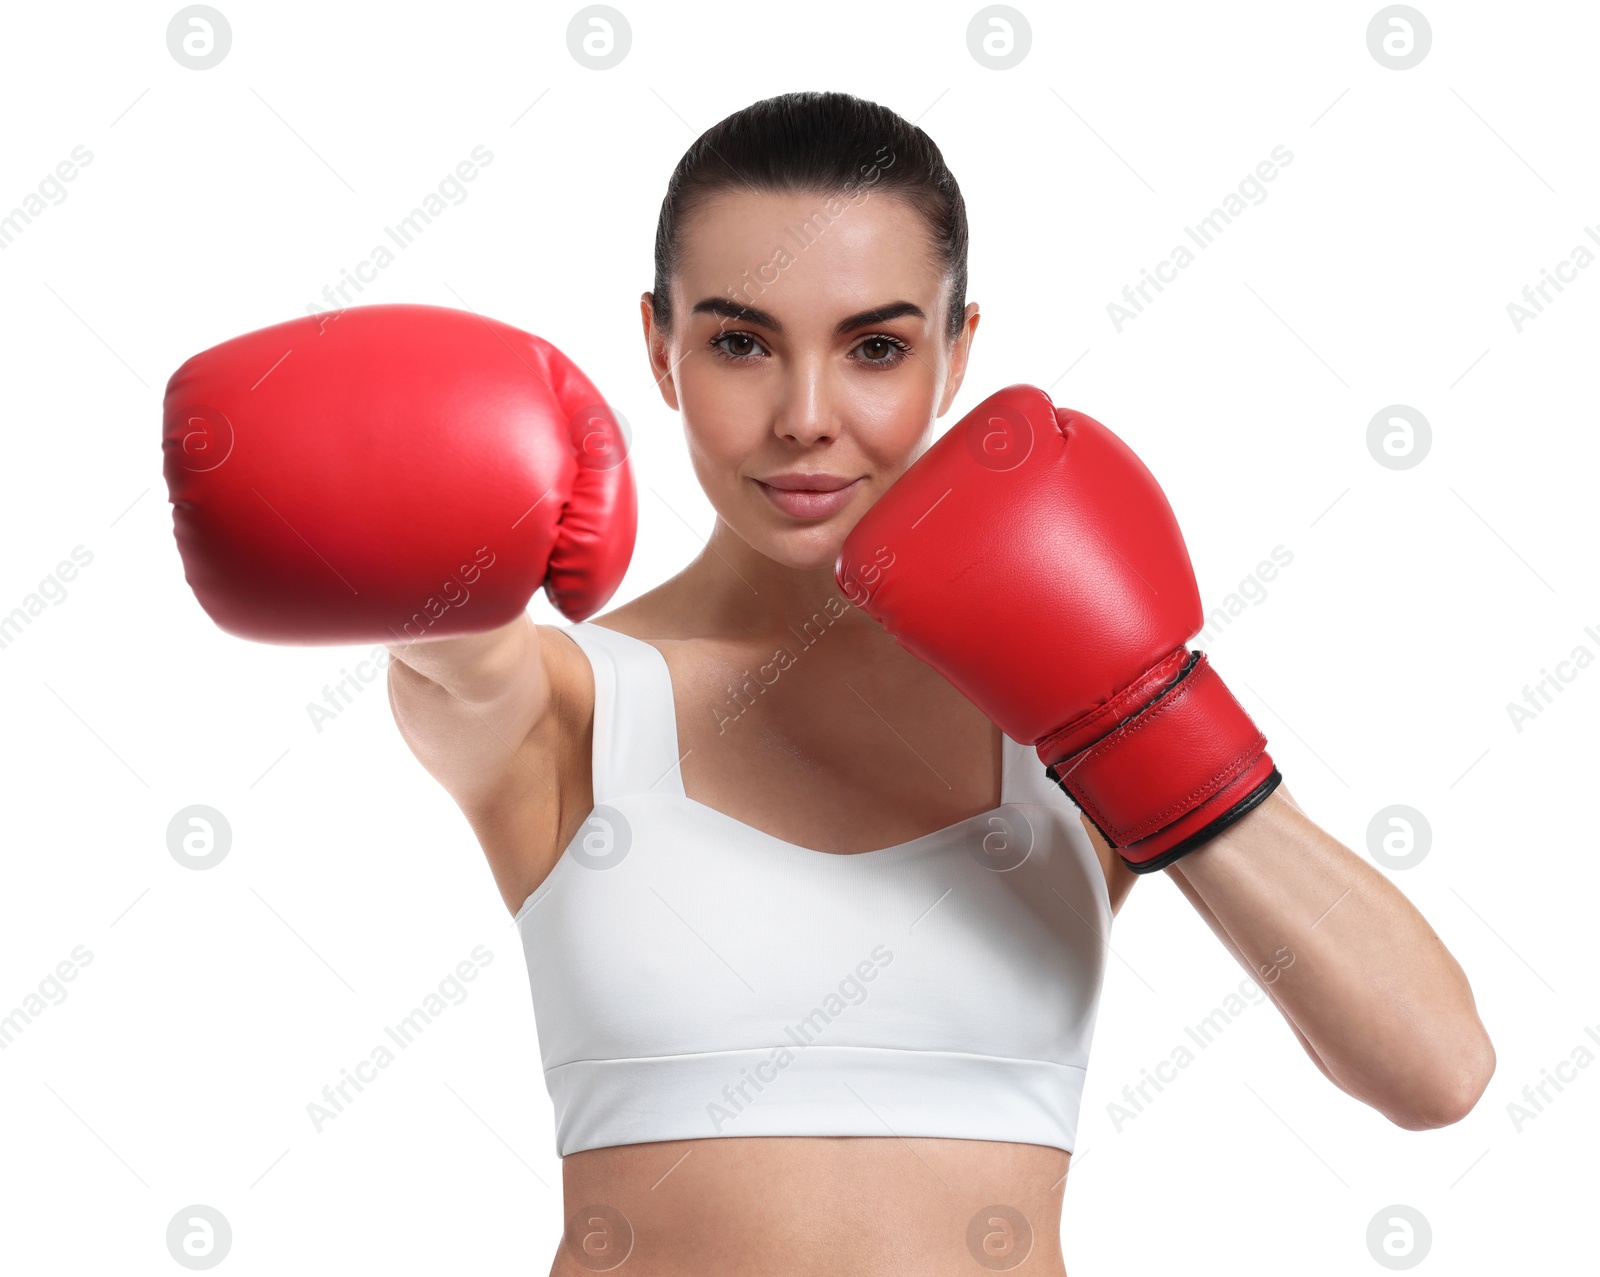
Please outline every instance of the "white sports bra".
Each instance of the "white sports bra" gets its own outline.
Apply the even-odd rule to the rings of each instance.
[[[1102,868],[1070,798],[1049,780],[1032,748],[1004,738],[1001,806],[905,843],[856,854],[830,854],[780,840],[686,796],[682,785],[673,691],[665,658],[648,643],[585,621],[564,629],[588,656],[594,673],[593,812],[516,916],[530,977],[545,1082],[553,1103],[558,1154],[652,1141],[741,1136],[876,1136],[941,1137],[1035,1143],[1071,1151],[1101,989],[1111,914]]]

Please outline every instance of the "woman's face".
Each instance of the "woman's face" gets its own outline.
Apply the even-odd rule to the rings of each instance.
[[[922,451],[935,419],[946,411],[959,388],[979,314],[970,304],[957,338],[946,337],[946,279],[927,247],[925,225],[916,210],[893,196],[872,193],[855,204],[839,196],[828,216],[829,194],[726,193],[712,199],[685,225],[680,268],[670,285],[673,332],[656,330],[648,292],[640,304],[654,372],[668,406],[681,411],[693,467],[718,516],[754,549],[791,568],[830,568],[849,529]]]

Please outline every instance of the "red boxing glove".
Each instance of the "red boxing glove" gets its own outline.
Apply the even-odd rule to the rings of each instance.
[[[1034,745],[1051,778],[1061,785],[1135,873],[1162,869],[1255,809],[1281,782],[1258,729],[1201,653],[1185,646],[1203,626],[1203,611],[1188,554],[1172,510],[1150,472],[1116,435],[1084,414],[1056,408],[1041,389],[1014,385],[990,397],[936,441],[869,510],[847,536],[836,563],[836,578],[846,597],[877,619],[902,646],[941,673],[1013,739]]]
[[[493,629],[521,613],[539,586],[566,617],[581,621],[601,608],[617,588],[630,560],[636,531],[636,499],[625,439],[614,415],[582,372],[549,342],[502,323],[450,308],[398,304],[358,307],[289,321],[236,337],[187,360],[168,381],[164,409],[164,467],[185,574],[202,607],[224,631],[273,644],[400,642]]]

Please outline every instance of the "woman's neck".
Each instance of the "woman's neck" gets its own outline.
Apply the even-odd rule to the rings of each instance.
[[[835,581],[832,564],[811,568],[791,568],[757,551],[719,519],[703,551],[670,582],[684,631],[700,636],[779,644],[823,629],[849,643],[860,642],[865,650],[894,645],[891,638],[870,616],[848,602]]]

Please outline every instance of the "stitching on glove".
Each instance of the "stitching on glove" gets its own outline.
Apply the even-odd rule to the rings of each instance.
[[[1209,779],[1200,783],[1185,796],[1142,823],[1125,830],[1106,818],[1101,808],[1085,796],[1074,795],[1096,824],[1113,828],[1123,840],[1118,846],[1124,846],[1138,841],[1164,828],[1174,814],[1186,814],[1213,796],[1264,752],[1267,740],[1259,733],[1251,745],[1227,763]]]
[[[1211,797],[1265,750],[1266,738],[1257,730],[1255,737],[1243,751],[1225,763],[1209,778],[1197,784],[1190,792],[1135,826],[1118,832],[1127,842],[1135,842],[1163,828],[1174,814],[1185,813]],[[1068,775],[1084,763],[1091,763],[1119,748],[1145,727],[1155,723],[1168,712],[1183,707],[1190,696],[1202,687],[1202,680],[1190,676],[1149,708],[1085,751],[1068,771]],[[1098,805],[1074,792],[1074,796],[1097,823],[1103,823],[1104,813]],[[1202,654],[1204,672],[1214,678],[1218,677]]]
[[[1162,699],[1175,681],[1183,677],[1183,667],[1189,655],[1187,651],[1180,649],[1165,658],[1144,675],[1112,695],[1093,710],[1041,741],[1048,749],[1053,741],[1079,735],[1113,713],[1123,720],[1139,715],[1139,709],[1129,716],[1124,698],[1130,688],[1152,681],[1152,676],[1160,678],[1160,688],[1155,699]],[[1085,748],[1093,748],[1106,738],[1101,738]],[[1177,671],[1168,674],[1167,667],[1178,666]],[[1198,653],[1197,657],[1204,661],[1204,653]]]

